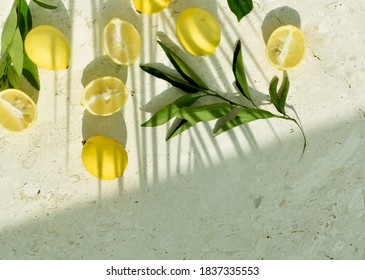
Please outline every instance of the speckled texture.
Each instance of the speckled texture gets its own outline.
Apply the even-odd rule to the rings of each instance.
[[[71,41],[73,55],[70,70],[55,72],[40,70],[42,90],[38,93],[30,90],[26,82],[22,86],[38,102],[39,118],[34,128],[24,134],[14,135],[0,130],[0,259],[292,259],[365,259],[365,186],[364,182],[365,134],[364,62],[363,51],[365,36],[364,2],[355,0],[343,1],[291,1],[277,0],[255,1],[253,12],[238,24],[224,0],[176,0],[163,12],[152,16],[136,14],[130,0],[88,1],[49,0],[60,8],[53,11],[41,10],[31,3],[35,25],[49,23],[61,29]],[[267,88],[272,76],[281,74],[270,66],[265,56],[265,42],[271,30],[281,22],[300,25],[307,38],[307,53],[303,63],[289,74],[292,85],[288,102],[296,109],[307,135],[308,147],[301,161],[302,138],[296,127],[280,120],[264,121],[237,128],[231,132],[213,139],[209,131],[215,124],[202,124],[166,143],[164,139],[168,126],[141,129],[140,124],[165,103],[181,94],[162,81],[143,73],[138,67],[139,63],[168,63],[162,51],[156,44],[157,37],[172,46],[213,87],[224,92],[234,92],[231,59],[236,40],[240,37],[250,86],[257,92],[257,100],[267,100]],[[212,57],[194,57],[182,51],[174,33],[174,20],[185,7],[203,7],[217,17],[223,31],[221,45]],[[111,182],[100,182],[85,171],[80,158],[82,141],[94,134],[108,134],[127,146],[130,162],[124,177]],[[130,91],[129,101],[121,112],[110,117],[98,118],[86,113],[79,104],[83,88],[90,80],[103,75],[114,75],[125,81]],[[115,66],[104,54],[101,45],[101,33],[104,25],[113,17],[120,17],[133,23],[142,35],[143,51],[137,63],[129,68]],[[0,5],[0,28],[8,14],[12,0],[1,0]]]

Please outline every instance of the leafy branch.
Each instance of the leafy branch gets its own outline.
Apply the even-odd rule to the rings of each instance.
[[[200,122],[206,122],[214,120],[224,123],[212,131],[215,136],[233,128],[253,121],[265,119],[276,118],[282,119],[294,122],[299,128],[303,136],[304,141],[302,155],[306,147],[306,138],[303,129],[296,119],[292,118],[285,112],[286,102],[290,85],[288,75],[284,71],[284,77],[279,89],[277,89],[279,78],[275,76],[272,80],[269,87],[269,93],[272,103],[280,114],[275,114],[269,111],[259,108],[253,101],[247,81],[245,70],[242,58],[241,42],[239,40],[234,51],[232,65],[232,69],[235,79],[235,83],[243,100],[249,101],[250,106],[243,105],[232,100],[224,96],[218,92],[209,88],[195,72],[177,55],[162,42],[158,42],[161,47],[179,75],[180,76],[173,75],[165,71],[149,65],[140,65],[141,69],[154,76],[168,82],[175,87],[183,91],[187,94],[168,104],[152,116],[149,120],[142,124],[143,127],[150,127],[162,125],[174,118],[177,122],[176,126],[172,127],[168,133],[166,140],[178,135]],[[196,101],[208,96],[218,100],[215,103],[203,105],[196,105]]]
[[[32,86],[38,90],[40,89],[40,84],[37,66],[30,60],[25,51],[23,46],[26,35],[32,28],[32,16],[28,4],[25,0],[14,0],[12,8],[5,22],[1,36],[0,69],[0,90],[8,88],[15,88],[18,86],[19,80],[22,75],[27,79]],[[38,0],[34,0],[32,1],[41,7],[48,9],[54,9],[58,7],[48,4],[46,2]]]

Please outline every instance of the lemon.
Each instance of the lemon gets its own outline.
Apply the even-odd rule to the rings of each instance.
[[[111,115],[119,111],[125,103],[128,97],[128,90],[123,82],[119,79],[115,77],[111,77],[107,76],[107,77],[98,78],[92,81],[85,87],[81,101],[81,105],[92,114],[100,116],[106,116]]]
[[[124,147],[119,143],[110,137],[102,136],[97,135],[92,137],[85,141],[82,151],[82,161],[87,171],[97,178],[104,180],[112,180],[119,177],[123,175],[128,163],[128,156],[126,152]]]
[[[138,31],[136,29],[132,24],[126,21],[122,20],[118,18],[113,18],[105,27],[103,33],[103,46],[106,53],[114,62],[121,65],[125,65],[129,66],[133,64],[139,56],[141,51],[141,38]]]
[[[133,0],[134,5],[137,11],[144,14],[151,14],[159,12],[165,8],[170,4],[171,0]]]
[[[278,28],[273,31],[269,38],[266,49],[266,53],[269,61],[273,66],[280,70],[287,70],[296,66],[301,62],[304,57],[305,53],[305,39],[304,35],[300,29],[292,25],[286,25]]]
[[[32,127],[36,120],[38,115],[37,107],[31,98],[27,94],[22,91],[15,89],[7,89],[0,92],[0,124],[6,129],[10,131],[16,132],[20,132]]]
[[[179,40],[182,46],[189,52],[194,55],[200,56],[207,55],[211,55],[214,53],[220,42],[221,36],[221,30],[219,25],[215,18],[207,11],[203,9],[197,8],[186,8],[178,17],[176,21],[176,33]]]
[[[69,43],[67,39],[63,33],[55,27],[47,25],[40,25],[40,26],[33,28],[26,36],[24,44],[25,50],[30,59],[38,66],[45,69],[50,70],[57,70],[64,69],[68,68],[70,59],[71,51]]]

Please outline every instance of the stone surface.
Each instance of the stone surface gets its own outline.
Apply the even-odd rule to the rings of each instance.
[[[130,0],[87,1],[49,0],[59,6],[58,10],[48,11],[31,4],[35,26],[46,23],[56,26],[66,34],[72,45],[72,60],[69,70],[54,72],[40,70],[41,92],[34,92],[25,82],[21,86],[38,102],[39,118],[33,129],[23,134],[10,134],[0,129],[0,259],[293,259],[365,259],[365,186],[364,182],[365,134],[364,62],[363,55],[365,32],[364,4],[360,1],[291,1],[277,0],[255,1],[253,12],[238,24],[225,1],[199,0],[176,0],[160,14],[142,15],[135,12]],[[262,121],[237,128],[226,134],[213,138],[210,133],[215,123],[201,124],[168,142],[164,140],[168,127],[146,128],[139,127],[154,111],[181,94],[162,81],[149,76],[138,68],[139,63],[162,63],[171,66],[156,42],[157,38],[169,44],[213,87],[224,92],[235,92],[231,70],[232,55],[237,39],[242,41],[244,58],[250,86],[257,93],[254,98],[267,103],[268,84],[272,77],[281,74],[270,66],[265,55],[265,41],[273,28],[284,23],[300,25],[307,39],[307,55],[299,67],[289,72],[291,87],[288,103],[294,107],[306,132],[309,146],[301,160],[302,139],[300,132],[294,125],[280,120]],[[203,7],[216,16],[222,28],[222,43],[212,57],[193,57],[182,50],[174,33],[174,20],[187,7]],[[131,160],[123,178],[111,182],[98,181],[85,171],[80,158],[83,140],[95,134],[110,135],[125,145]],[[123,111],[111,117],[97,118],[86,113],[79,104],[83,88],[91,80],[102,75],[114,75],[125,81],[131,93]],[[102,27],[113,17],[120,17],[134,24],[142,36],[143,50],[139,60],[129,68],[116,66],[104,54],[101,44]],[[0,31],[11,6],[12,0],[2,0],[0,4]]]

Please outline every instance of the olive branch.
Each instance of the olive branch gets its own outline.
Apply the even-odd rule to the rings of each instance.
[[[272,103],[280,114],[275,113],[259,108],[254,102],[251,96],[242,59],[241,41],[237,42],[233,57],[232,65],[232,69],[235,79],[235,84],[243,100],[249,101],[250,106],[245,105],[236,102],[224,96],[219,92],[208,87],[198,75],[175,53],[160,41],[157,42],[161,47],[179,75],[180,76],[173,75],[164,70],[158,69],[150,65],[140,65],[141,69],[155,77],[167,81],[173,86],[185,92],[186,94],[165,106],[153,115],[149,120],[142,124],[143,127],[152,127],[165,124],[173,118],[177,121],[177,125],[171,127],[166,137],[166,141],[182,133],[200,122],[217,121],[215,128],[212,132],[214,137],[233,128],[253,121],[267,119],[276,118],[294,122],[301,132],[304,140],[302,154],[303,156],[306,146],[306,139],[304,131],[302,127],[297,120],[289,116],[285,111],[286,103],[290,85],[288,74],[284,71],[284,77],[278,90],[279,77],[275,76],[271,81],[269,87],[269,94]],[[212,97],[218,101],[214,103],[205,105],[196,105],[195,102],[200,99],[207,96]],[[217,124],[223,120],[223,124],[219,125]]]

